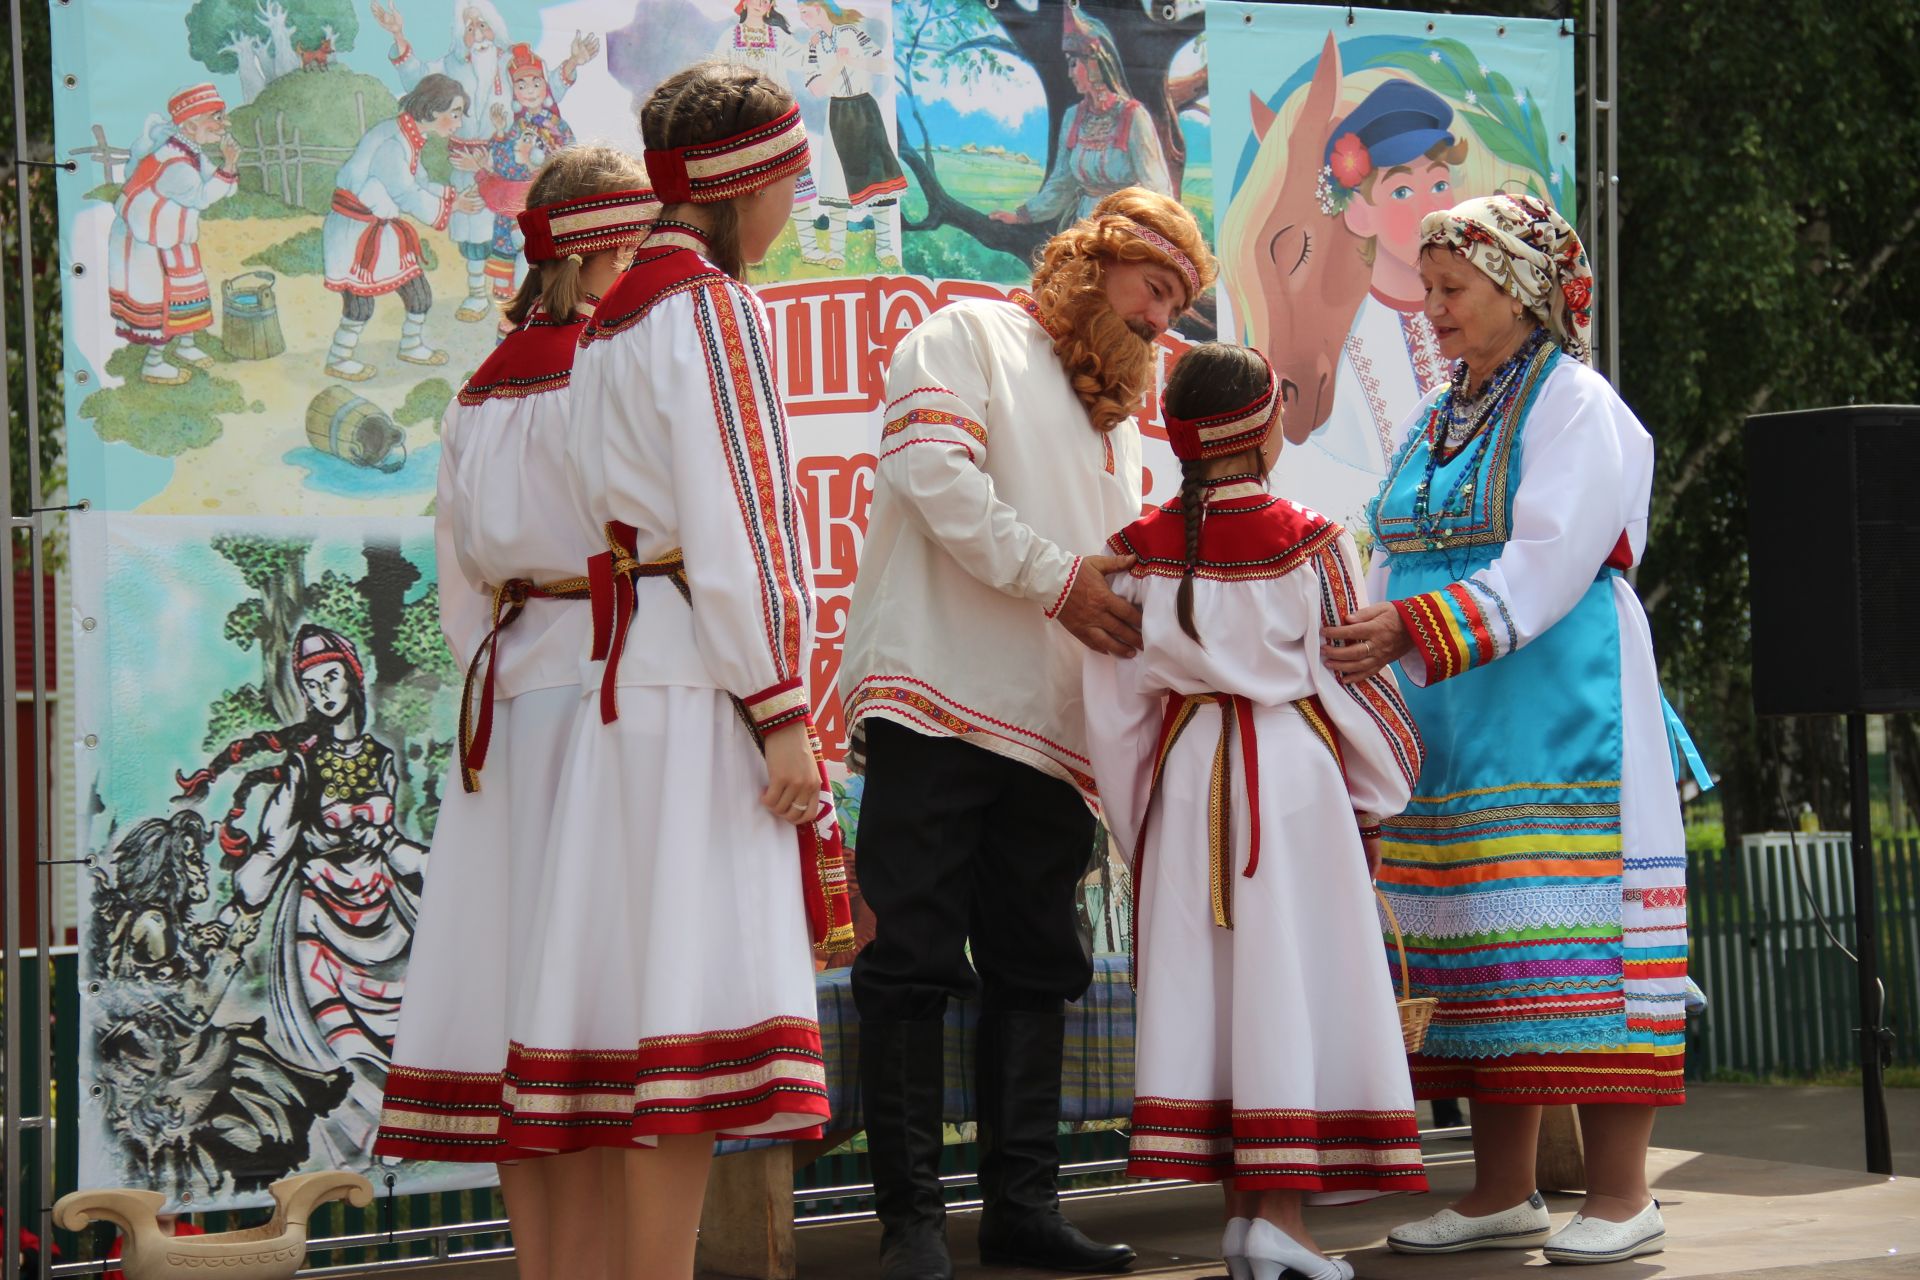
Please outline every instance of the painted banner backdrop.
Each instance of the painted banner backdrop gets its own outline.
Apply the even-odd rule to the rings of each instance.
[[[1216,214],[1226,332],[1264,351],[1288,383],[1284,451],[1274,474],[1274,487],[1365,534],[1364,507],[1375,496],[1403,420],[1449,372],[1424,314],[1416,262],[1420,218],[1473,196],[1511,190],[1541,195],[1575,218],[1573,41],[1556,22],[1388,12],[1322,7],[1221,2],[1208,6],[1214,149],[1225,192]]]
[[[454,732],[453,664],[439,633],[431,520],[220,519],[103,514],[76,518],[73,548],[82,741],[77,745],[80,854],[89,860],[81,895],[81,1078],[92,1100],[80,1120],[81,1185],[142,1186],[199,1209],[260,1201],[269,1182],[307,1168],[371,1169],[370,1149],[392,1046],[416,911]],[[408,1164],[388,1167],[410,1191],[477,1185],[490,1170]]]
[[[786,82],[803,104],[816,153],[789,225],[753,278],[768,306],[821,602],[812,691],[830,754],[845,747],[835,675],[870,502],[888,359],[903,335],[953,296],[1003,296],[1047,237],[1099,192],[1134,181],[1177,195],[1218,238],[1224,282],[1159,342],[1162,375],[1191,341],[1236,333],[1270,350],[1298,389],[1279,489],[1350,521],[1377,482],[1379,420],[1404,415],[1421,378],[1413,321],[1402,319],[1405,203],[1440,198],[1434,156],[1365,182],[1342,151],[1338,210],[1317,207],[1341,123],[1382,154],[1378,89],[1396,79],[1452,111],[1438,165],[1453,191],[1531,185],[1570,205],[1571,52],[1550,25],[1387,14],[1175,0],[859,0],[858,6],[763,0],[94,0],[53,6],[57,145],[79,168],[60,179],[71,489],[100,512],[75,524],[81,848],[94,864],[86,895],[84,1076],[102,1105],[86,1113],[82,1180],[152,1187],[200,1209],[261,1202],[264,1184],[300,1167],[367,1167],[385,1048],[452,735],[453,673],[434,621],[430,520],[441,416],[459,384],[498,341],[498,301],[524,270],[509,215],[543,156],[572,137],[639,148],[633,108],[668,73],[709,55],[743,60]],[[353,268],[376,143],[405,133],[402,102],[445,75],[472,109],[450,130],[424,131],[385,190],[416,236],[425,282],[354,317],[328,282]],[[332,825],[305,817],[316,752],[372,799]],[[1149,500],[1169,497],[1178,478],[1152,396],[1142,417]],[[294,682],[287,659],[299,645],[354,647],[324,688]],[[486,1171],[400,1165],[400,1191],[467,1185]],[[1125,869],[1107,869],[1088,888],[1098,936],[1124,946],[1104,905]],[[1376,333],[1398,323],[1410,371],[1386,380]],[[219,117],[180,95],[206,82],[221,99]],[[1314,163],[1304,189],[1292,179],[1294,150]],[[1291,209],[1297,244],[1268,222]],[[867,95],[875,113],[832,109]]]

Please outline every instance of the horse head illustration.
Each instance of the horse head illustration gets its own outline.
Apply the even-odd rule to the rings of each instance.
[[[1334,37],[1329,33],[1297,118],[1287,133],[1275,127],[1278,112],[1254,94],[1252,99],[1253,127],[1259,146],[1251,171],[1230,202],[1221,235],[1221,276],[1230,294],[1243,341],[1266,354],[1282,380],[1285,437],[1299,444],[1327,420],[1334,402],[1334,383],[1342,346],[1369,285],[1371,269],[1360,253],[1364,241],[1352,233],[1339,216],[1323,210],[1318,190],[1326,146],[1340,114],[1341,61]]]

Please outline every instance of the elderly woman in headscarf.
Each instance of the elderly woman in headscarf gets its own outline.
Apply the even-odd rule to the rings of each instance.
[[[1496,195],[1426,216],[1421,226],[1425,307],[1453,375],[1416,409],[1372,511],[1372,604],[1328,631],[1322,660],[1350,681],[1397,661],[1428,754],[1412,804],[1385,828],[1378,883],[1405,931],[1415,993],[1439,1000],[1423,1051],[1412,1058],[1416,1097],[1471,1099],[1477,1181],[1456,1205],[1389,1234],[1393,1249],[1416,1254],[1542,1245],[1553,1262],[1606,1262],[1660,1250],[1665,1230],[1644,1171],[1655,1108],[1683,1102],[1683,997],[1686,967],[1684,843],[1671,749],[1686,738],[1660,693],[1647,619],[1625,574],[1644,554],[1654,457],[1651,436],[1590,362],[1592,273],[1577,235],[1558,211],[1530,196]],[[1588,1176],[1586,1204],[1556,1234],[1533,1178],[1542,1105],[1579,1104]]]

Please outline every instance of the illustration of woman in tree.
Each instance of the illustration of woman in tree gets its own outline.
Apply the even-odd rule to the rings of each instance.
[[[298,631],[289,663],[309,715],[296,725],[234,740],[198,773],[178,778],[183,799],[201,799],[225,771],[260,752],[280,752],[279,762],[247,772],[237,787],[218,835],[235,894],[219,920],[236,928],[277,905],[268,988],[275,1029],[299,1057],[316,1066],[345,1065],[352,1073],[350,1096],[322,1129],[336,1165],[366,1164],[380,1110],[427,851],[394,825],[399,777],[395,752],[370,734],[365,671],[353,643],[334,631],[307,623]],[[255,788],[271,786],[254,837],[239,827]]]

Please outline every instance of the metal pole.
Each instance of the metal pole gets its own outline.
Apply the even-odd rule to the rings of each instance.
[[[20,1021],[18,999],[20,988],[20,917],[19,912],[20,850],[16,777],[18,765],[15,629],[13,593],[15,534],[20,527],[30,528],[32,521],[16,518],[11,510],[11,444],[0,450],[0,491],[7,505],[6,535],[0,548],[5,570],[5,589],[0,592],[0,720],[0,840],[5,848],[0,870],[4,877],[4,932],[0,939],[0,982],[0,1020],[4,1026],[4,1150],[0,1150],[0,1162],[4,1162],[4,1230],[0,1230],[0,1274],[8,1280],[17,1280],[20,1249],[21,1139],[20,1107],[17,1092],[20,1082]],[[0,421],[11,422],[10,394],[6,378],[0,375]],[[7,345],[5,303],[0,300],[0,351]]]
[[[1852,818],[1852,859],[1860,1024],[1859,1029],[1867,1168],[1872,1173],[1892,1175],[1890,1124],[1882,1078],[1880,1030],[1883,1016],[1884,995],[1877,971],[1877,927],[1872,854],[1866,715],[1852,712],[1847,719]]]
[[[23,1116],[26,1099],[19,1097],[19,1046],[13,1018],[25,1016],[27,991],[18,981],[20,935],[17,903],[21,887],[17,874],[8,884],[9,971],[7,976],[8,1028],[8,1236],[7,1275],[12,1278],[19,1259],[13,1232],[24,1225],[19,1215],[17,1172],[22,1163],[19,1143],[27,1127],[39,1129],[39,1203],[34,1208],[46,1264],[51,1264],[52,1136],[50,1123],[52,1089],[51,1056],[51,874],[48,830],[51,795],[44,781],[48,775],[45,669],[45,621],[42,600],[44,515],[30,510],[27,523],[30,609],[32,627],[34,786],[36,790],[35,875],[30,883],[37,898],[39,980],[32,984],[34,1025],[39,1028],[39,1095],[36,1116]],[[28,184],[29,164],[21,0],[10,0],[16,198],[19,256],[29,504],[39,504],[41,492],[33,258]],[[11,663],[14,635],[10,625],[5,638]]]
[[[1586,135],[1584,152],[1588,199],[1581,213],[1581,238],[1594,262],[1599,262],[1599,208],[1606,189],[1600,160],[1599,127],[1600,93],[1598,40],[1583,39],[1582,46],[1586,62]],[[1590,33],[1598,19],[1592,0],[1586,5],[1585,24]],[[1613,299],[1602,296],[1597,304],[1603,309],[1611,308]],[[1594,334],[1596,341],[1602,337]]]
[[[1617,0],[1606,0],[1606,114],[1605,147],[1606,189],[1604,263],[1607,305],[1602,319],[1605,330],[1605,372],[1614,388],[1620,387],[1621,369],[1619,327],[1620,297],[1618,259],[1619,255],[1618,66],[1618,37],[1619,17]]]

